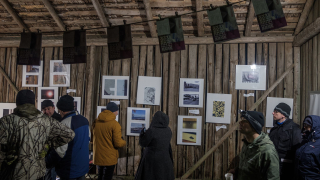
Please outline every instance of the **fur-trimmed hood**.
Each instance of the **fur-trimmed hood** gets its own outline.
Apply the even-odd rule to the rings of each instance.
[[[24,104],[20,106],[16,106],[18,107],[14,109],[14,113],[12,113],[20,117],[24,117],[28,119],[29,121],[33,121],[37,120],[37,118],[42,116],[42,114],[39,110],[35,108],[35,105],[31,104]]]

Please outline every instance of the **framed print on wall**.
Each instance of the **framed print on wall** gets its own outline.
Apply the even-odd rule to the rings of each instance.
[[[43,66],[43,61],[40,61],[40,66],[36,65],[23,65],[23,72],[22,83],[22,87],[40,87],[42,86]]]
[[[266,65],[236,65],[236,84],[235,89],[248,90],[266,90]]]
[[[180,145],[201,145],[202,124],[201,122],[202,120],[202,116],[180,116],[179,114],[178,119],[178,123],[177,140],[177,144]]]
[[[128,107],[127,110],[127,136],[139,136],[140,133],[143,128],[144,128],[148,129],[150,124],[150,108],[144,108]]]
[[[207,96],[207,105],[206,118],[206,122],[213,123],[219,123],[226,124],[230,124],[231,110],[232,99],[232,95],[230,94],[222,94],[208,93]]]
[[[106,106],[97,106],[97,117],[98,117],[100,113],[107,109]],[[116,118],[117,123],[118,121],[118,117],[119,115],[117,115]],[[120,114],[120,107],[119,109],[119,114]]]
[[[12,114],[14,110],[16,107],[16,103],[0,103],[0,118],[1,118],[7,115]]]
[[[76,112],[77,110],[80,115],[81,113],[81,97],[73,97],[74,99],[74,109]]]
[[[274,123],[273,116],[273,112],[275,107],[280,103],[285,103],[289,105],[291,109],[290,115],[289,118],[292,119],[293,109],[293,99],[291,98],[281,98],[271,97],[267,97],[267,101],[266,118],[266,123],[265,127],[273,127],[273,121]]]
[[[204,80],[202,79],[181,78],[180,78],[180,83],[179,102],[179,107],[198,107],[202,108],[203,106],[203,88]]]
[[[51,100],[54,104],[56,108],[56,112],[58,112],[58,110],[56,106],[56,105],[58,101],[58,87],[39,87],[38,90],[38,108],[41,112],[42,108],[41,110],[41,102],[42,102],[47,99]]]
[[[138,79],[137,101],[137,104],[156,105],[160,105],[161,91],[162,78],[160,77],[153,77],[143,76],[139,76]]]
[[[105,99],[128,99],[129,97],[129,76],[103,76],[102,79],[102,98]]]
[[[70,85],[70,64],[63,64],[63,60],[51,60],[50,63],[50,87],[69,87]]]

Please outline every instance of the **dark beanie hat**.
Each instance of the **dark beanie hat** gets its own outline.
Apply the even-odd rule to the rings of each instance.
[[[290,115],[291,110],[290,106],[285,103],[280,103],[275,107],[274,111],[275,110],[279,112],[285,116],[285,117],[289,117]]]
[[[41,109],[43,109],[50,106],[54,106],[53,102],[50,100],[43,100],[45,101],[41,102]]]
[[[34,106],[35,102],[35,94],[30,90],[22,90],[20,91],[19,91],[16,97],[16,105],[19,106],[25,104],[33,104]]]
[[[262,113],[261,112],[253,111],[246,111],[242,114],[242,118],[243,117],[248,120],[251,125],[255,130],[258,134],[261,134],[262,129],[264,125],[264,117]]]
[[[57,103],[57,108],[60,110],[64,112],[73,111],[74,109],[74,98],[71,96],[69,95],[65,95],[61,97]]]
[[[107,107],[107,111],[108,110],[112,112],[115,112],[119,110],[118,105],[113,102],[109,102],[107,105],[106,109]]]
[[[304,121],[303,123],[308,125],[312,127],[313,123],[312,119],[310,118],[312,117],[307,116]]]

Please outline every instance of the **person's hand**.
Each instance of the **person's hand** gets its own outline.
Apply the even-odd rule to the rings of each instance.
[[[235,174],[235,169],[231,169],[227,172],[230,173]]]

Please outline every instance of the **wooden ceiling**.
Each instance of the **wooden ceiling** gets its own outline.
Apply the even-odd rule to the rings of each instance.
[[[153,19],[158,19],[158,13],[163,17],[174,16],[176,12],[183,14],[202,9],[208,9],[211,3],[214,7],[219,6],[226,5],[226,0],[212,0],[206,1],[196,0],[174,1],[152,0],[78,0],[0,0],[0,33],[21,33],[23,28],[27,28],[33,32],[37,32],[38,28],[41,32],[64,31],[66,27],[70,30],[83,28],[95,28],[103,26],[105,27],[112,23],[112,25],[119,25],[123,24],[123,20],[127,20],[127,23],[131,23]],[[292,36],[294,33],[305,5],[307,0],[281,0],[288,25],[282,28],[264,33],[260,32],[257,20],[254,16],[254,11],[252,7],[250,8],[250,0],[233,5],[237,20],[240,34],[248,36]],[[182,16],[184,33],[188,36],[211,36],[209,22],[206,11]],[[131,28],[133,36],[144,37],[156,37],[156,29],[155,22],[148,22],[150,23],[133,24]],[[89,34],[106,34],[105,29],[94,29],[87,32]],[[240,0],[229,0],[231,4]]]

